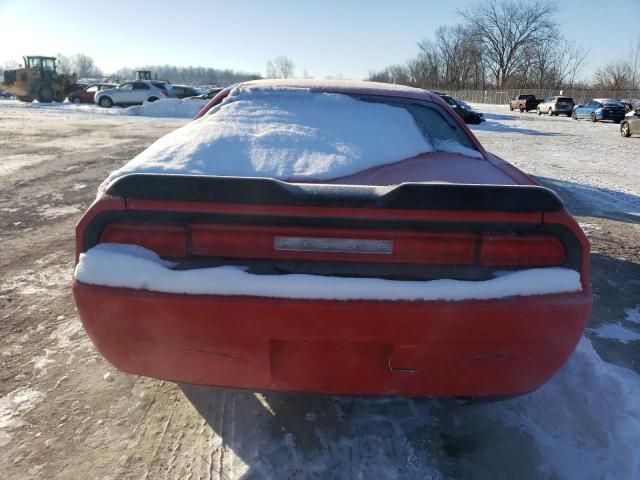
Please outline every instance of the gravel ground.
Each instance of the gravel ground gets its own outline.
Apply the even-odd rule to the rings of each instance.
[[[220,478],[305,478],[562,479],[639,478],[637,408],[625,403],[639,393],[640,353],[640,178],[638,165],[640,138],[622,139],[616,126],[509,112],[505,106],[479,106],[487,112],[487,122],[473,129],[487,149],[511,161],[559,193],[581,223],[592,243],[592,282],[596,301],[588,332],[567,367],[546,386],[529,396],[496,404],[461,405],[451,400],[349,397],[247,391],[180,385],[118,373],[97,353],[81,328],[70,293],[74,251],[74,225],[93,199],[98,184],[112,171],[164,134],[184,124],[185,120],[103,115],[60,108],[27,108],[16,102],[0,101],[0,424],[0,462],[3,478],[99,479]]]

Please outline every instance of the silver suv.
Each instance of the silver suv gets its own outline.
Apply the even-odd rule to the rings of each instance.
[[[543,102],[538,105],[537,110],[538,115],[546,113],[550,116],[562,114],[569,116],[571,116],[574,105],[574,101],[571,97],[561,96],[552,96],[544,99]]]
[[[141,104],[146,101],[151,102],[168,97],[168,94],[159,88],[150,81],[136,80],[137,81],[126,82],[115,88],[101,91],[96,93],[94,99],[95,103],[103,107],[108,108],[114,105],[128,105]]]

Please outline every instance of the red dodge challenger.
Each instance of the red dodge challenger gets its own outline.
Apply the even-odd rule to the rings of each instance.
[[[367,82],[268,80],[243,83],[223,90],[189,124],[165,136],[105,180],[96,199],[76,227],[77,262],[72,291],[87,334],[105,358],[122,371],[177,382],[245,388],[349,394],[399,394],[409,396],[510,396],[538,389],[562,367],[580,339],[591,309],[588,241],[557,195],[502,159],[486,152],[462,121],[439,97],[421,89]]]

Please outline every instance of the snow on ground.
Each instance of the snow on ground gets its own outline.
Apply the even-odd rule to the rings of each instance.
[[[590,234],[594,232],[600,231],[603,230],[599,226],[592,223],[580,222],[579,225],[585,234]]]
[[[33,166],[37,164],[55,159],[55,155],[41,154],[17,154],[12,156],[11,161],[6,161],[7,159],[3,157],[3,162],[0,163],[0,175],[8,175],[18,170],[28,167]]]
[[[25,423],[22,416],[32,410],[44,399],[45,395],[41,392],[32,388],[19,388],[0,398],[0,447],[7,445],[11,440],[12,432],[21,426]]]
[[[621,323],[607,324],[590,330],[590,331],[600,337],[616,340],[622,343],[627,343],[640,340],[640,333],[636,332],[625,327]]]
[[[640,325],[640,305],[634,309],[629,308],[625,309],[626,319],[627,321]]]
[[[565,367],[541,389],[529,395],[497,403],[458,406],[447,400],[410,399],[399,397],[321,396],[233,391],[184,386],[183,391],[199,412],[208,412],[217,433],[223,425],[236,433],[227,437],[228,451],[225,455],[230,478],[342,478],[460,479],[603,480],[637,479],[640,474],[640,401],[640,377],[628,370],[603,362],[586,338],[581,340],[574,354]],[[211,406],[221,396],[229,413],[229,423],[223,423]],[[251,430],[251,440],[242,433]]]
[[[537,392],[497,406],[496,419],[513,425],[533,436],[536,446],[542,455],[541,471],[556,472],[560,478],[575,479],[607,478],[616,479],[631,479],[640,478],[640,422],[640,376],[629,370],[603,362],[587,339],[583,338],[568,363],[556,377]]]
[[[56,267],[50,266],[54,261],[64,255],[64,252],[56,251],[44,256],[36,261],[32,268],[24,269],[19,275],[11,276],[8,275],[0,277],[0,291],[4,293],[14,293],[24,296],[35,298],[50,298],[58,295],[67,288],[69,279],[68,273]]]
[[[491,299],[518,296],[581,291],[580,274],[573,270],[554,267],[505,272],[495,278],[483,281],[467,281],[444,279],[425,281],[404,281],[370,278],[349,278],[299,274],[277,275],[258,275],[249,273],[242,267],[229,266],[186,270],[171,270],[168,264],[150,250],[135,245],[107,244],[98,245],[81,255],[74,276],[80,281],[88,284],[149,290],[171,293],[260,296],[276,298],[323,299],[348,300],[362,299],[395,301],[404,300],[445,300],[456,301],[472,299]]]
[[[127,107],[120,107],[104,108],[94,104],[83,104],[77,105],[69,102],[59,103],[55,102],[44,104],[36,102],[27,103],[16,100],[5,100],[0,104],[1,108],[22,109],[33,109],[43,113],[56,114],[76,114],[80,113],[96,115],[135,116],[162,118],[180,118],[191,119],[207,104],[209,100],[168,98],[152,102],[144,102],[144,104]]]
[[[567,190],[578,199],[603,212],[615,212],[640,216],[640,179],[637,174],[639,153],[639,137],[624,138],[619,135],[619,125],[611,122],[592,122],[564,117],[539,116],[532,112],[528,113],[510,112],[507,105],[473,104],[474,108],[485,113],[486,123],[469,126],[486,149],[512,163],[529,174],[536,176],[551,187]]]
[[[599,337],[615,340],[622,343],[627,344],[631,342],[640,341],[640,332],[633,329],[633,324],[640,325],[640,305],[634,309],[628,308],[624,309],[625,317],[624,322],[607,323],[596,328],[590,329],[591,332]],[[623,324],[627,322],[630,324],[628,327]]]
[[[189,118],[193,118],[208,102],[208,100],[200,100],[167,98],[152,103],[146,102],[142,105],[132,106],[121,110],[123,115],[154,117]]]

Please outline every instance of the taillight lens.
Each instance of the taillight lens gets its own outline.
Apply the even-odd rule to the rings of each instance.
[[[562,243],[555,237],[549,235],[527,236],[499,235],[484,235],[480,255],[480,264],[484,266],[544,266],[561,265],[565,259],[565,249]]]
[[[102,233],[100,239],[100,243],[121,243],[139,245],[151,250],[164,257],[187,257],[187,238],[185,228],[180,226],[142,225],[116,224],[109,224]]]
[[[472,265],[477,234],[437,233],[416,233],[377,231],[356,232],[352,231],[268,227],[232,227],[208,225],[193,225],[189,227],[191,240],[191,254],[198,256],[216,256],[242,258],[287,259],[341,261],[363,261],[375,263],[430,264],[447,265]]]
[[[564,263],[566,254],[564,246],[557,237],[549,235],[523,236],[504,234],[366,231],[358,231],[281,227],[260,227],[195,224],[183,226],[144,225],[123,223],[107,225],[100,238],[101,243],[123,243],[139,245],[154,251],[164,257],[184,258],[189,256],[255,259],[388,263],[422,265],[449,265],[497,267],[527,267],[560,265]]]

